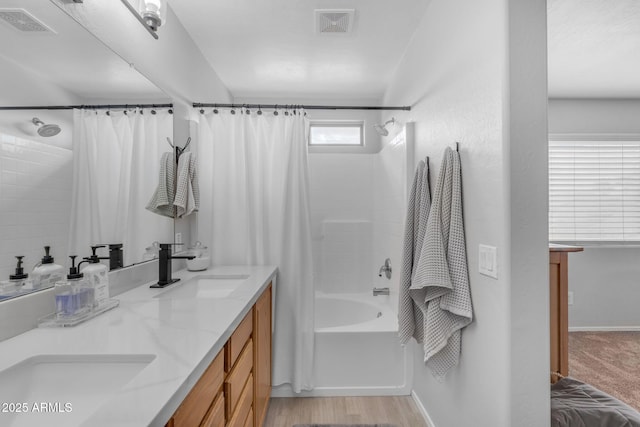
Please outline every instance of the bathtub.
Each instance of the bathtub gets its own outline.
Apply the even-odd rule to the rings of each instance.
[[[412,374],[411,352],[401,346],[398,339],[397,316],[390,303],[393,296],[373,296],[369,294],[325,294],[317,291],[315,309],[315,350],[314,371],[315,389],[295,395],[299,396],[359,396],[410,395],[410,378]],[[285,397],[294,396],[288,385],[273,388],[273,397]]]

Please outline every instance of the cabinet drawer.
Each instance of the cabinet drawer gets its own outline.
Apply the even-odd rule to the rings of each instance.
[[[229,372],[232,368],[250,336],[251,336],[253,327],[253,312],[251,309],[246,316],[234,332],[228,341],[225,347],[225,351],[226,355],[225,360],[225,372]]]
[[[250,338],[238,359],[238,360],[227,376],[225,382],[225,390],[227,410],[227,414],[233,413],[240,399],[244,387],[251,372],[253,364],[253,342]]]
[[[224,380],[224,355],[221,351],[209,366],[174,414],[173,419],[173,426],[178,427],[190,427],[199,425],[207,413],[215,396],[217,395]]]
[[[224,427],[225,423],[225,416],[224,393],[220,392],[209,412],[202,423],[200,427]]]
[[[244,427],[253,427],[254,425],[253,421],[254,419],[253,409],[250,409],[249,414],[247,417],[247,419],[245,421]]]
[[[241,394],[240,399],[237,406],[231,416],[227,425],[227,427],[244,427],[247,417],[250,411],[252,406],[253,390],[253,377],[254,376],[250,375],[247,381]]]

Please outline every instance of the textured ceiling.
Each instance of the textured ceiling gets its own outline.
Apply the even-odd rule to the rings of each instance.
[[[548,0],[548,44],[549,96],[559,98],[640,98],[640,0]]]
[[[6,67],[0,73],[4,83],[0,99],[5,106],[7,102],[18,103],[23,99],[36,103],[40,100],[51,103],[37,88],[48,82],[64,89],[81,100],[89,100],[94,99],[122,101],[166,98],[166,95],[135,70],[50,1],[42,0],[0,0],[0,8],[22,8],[53,29],[55,33],[39,33],[21,32],[0,20],[0,62],[11,63],[24,69],[24,72],[9,72]],[[12,88],[34,88],[30,93],[22,89],[19,93],[12,94]]]
[[[414,32],[428,5],[429,0],[308,0],[302,1],[280,0],[171,0],[171,7],[204,55],[235,97],[354,98],[381,98]],[[315,33],[314,9],[334,9],[355,9],[353,32],[347,35]]]

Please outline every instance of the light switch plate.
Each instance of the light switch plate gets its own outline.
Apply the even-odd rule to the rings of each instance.
[[[496,279],[498,278],[497,263],[497,249],[496,247],[480,244],[479,247],[479,273]]]

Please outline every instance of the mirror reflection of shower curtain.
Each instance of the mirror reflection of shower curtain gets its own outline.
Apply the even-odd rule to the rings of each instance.
[[[171,149],[166,142],[166,137],[173,135],[173,117],[165,110],[158,109],[156,114],[142,114],[138,111],[126,113],[111,111],[109,116],[105,111],[74,110],[73,152],[74,184],[72,199],[71,227],[69,249],[71,255],[90,256],[90,244],[123,243],[125,266],[141,261],[145,250],[154,241],[173,241],[173,220],[156,215],[144,209],[158,182],[160,159],[163,152]],[[103,257],[108,255],[103,249]]]
[[[275,292],[273,359],[272,385],[290,384],[295,392],[313,389],[314,297],[309,197],[309,179],[307,157],[308,120],[301,114],[279,115],[235,114],[223,109],[217,114],[209,113],[200,115],[198,149],[201,201],[198,217],[199,240],[207,242],[212,249],[213,263],[219,265],[277,265],[279,270]]]

